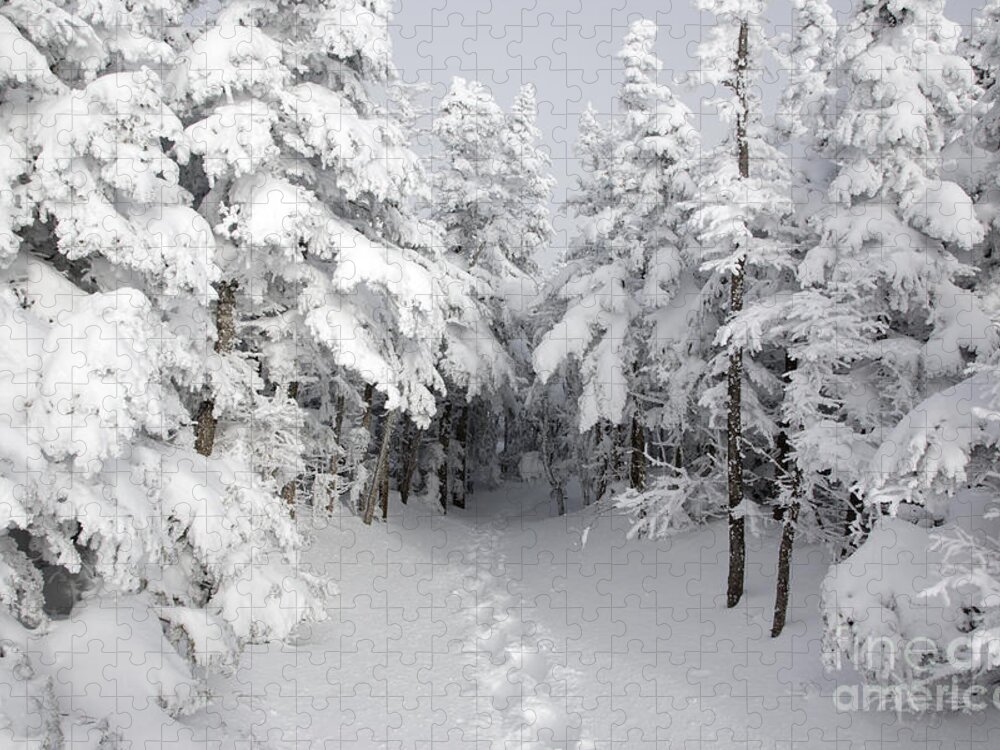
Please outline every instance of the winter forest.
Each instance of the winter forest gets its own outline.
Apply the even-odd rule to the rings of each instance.
[[[942,0],[861,0],[835,9],[825,0],[792,0],[778,29],[762,0],[693,0],[705,24],[682,77],[665,72],[661,50],[675,42],[658,21],[629,15],[602,65],[618,71],[612,109],[581,105],[574,124],[576,176],[566,202],[556,204],[553,160],[538,112],[552,92],[526,82],[511,101],[474,76],[454,77],[441,97],[400,76],[394,57],[391,0],[1,0],[0,5],[0,747],[20,750],[192,748],[569,748],[985,746],[1000,733],[1000,436],[1000,0],[956,21]],[[720,120],[720,137],[707,137],[683,90],[698,85]]]

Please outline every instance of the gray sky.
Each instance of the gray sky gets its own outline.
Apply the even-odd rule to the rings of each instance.
[[[454,75],[478,80],[489,86],[502,106],[508,108],[520,84],[535,83],[540,103],[539,123],[558,183],[555,204],[563,204],[578,166],[572,152],[579,115],[589,100],[600,112],[612,113],[621,71],[614,56],[630,23],[641,17],[654,19],[661,28],[656,51],[665,64],[663,81],[676,82],[696,67],[695,50],[702,32],[701,18],[686,0],[548,0],[395,0],[393,27],[395,61],[405,81],[431,85],[430,105],[441,99]],[[695,112],[696,124],[709,142],[718,138],[722,130],[714,113],[702,105],[704,90],[694,91],[678,83],[675,89]],[[947,0],[946,15],[967,26],[981,0]],[[787,0],[772,1],[768,15],[774,32],[787,33],[791,15]],[[779,95],[778,71],[771,71],[763,92],[765,108]],[[566,246],[569,223],[563,218],[557,219],[556,249]],[[833,0],[837,11],[847,11],[851,0]]]

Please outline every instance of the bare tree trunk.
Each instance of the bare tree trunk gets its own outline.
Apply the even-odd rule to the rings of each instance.
[[[630,488],[640,492],[645,489],[646,479],[646,468],[645,435],[638,413],[632,415],[631,426]]]
[[[372,420],[373,412],[374,395],[375,389],[374,385],[369,383],[365,385],[364,398],[366,408],[362,418],[362,426],[367,429],[370,429]]]
[[[446,397],[442,410],[439,425],[439,441],[442,453],[442,461],[438,469],[439,491],[439,501],[442,509],[446,514],[449,497],[450,457],[451,413],[452,409],[450,397]]]
[[[399,490],[401,502],[407,504],[412,485],[413,476],[417,467],[422,431],[411,423],[407,428],[404,443],[404,458],[397,483]]]
[[[462,509],[466,508],[466,496],[468,477],[468,447],[469,437],[468,433],[469,419],[469,404],[466,402],[461,405],[456,427],[456,437],[457,449],[460,453],[459,475],[454,485],[452,495],[452,504]]]
[[[380,505],[383,520],[387,520],[388,511],[389,489],[389,476],[388,467],[386,470],[382,472],[382,479],[380,485]]]
[[[735,349],[730,353],[727,377],[727,461],[729,513],[729,570],[727,592],[727,606],[731,608],[738,604],[743,595],[745,574],[745,515],[743,505],[742,391],[743,349]],[[736,126],[739,174],[742,179],[749,178],[749,150],[748,131],[749,97],[747,76],[749,64],[748,23],[745,19],[740,23],[735,75],[731,84],[738,100]],[[730,279],[730,316],[738,314],[743,307],[746,261],[746,248],[742,247],[743,253]]]
[[[218,298],[215,307],[215,318],[217,334],[214,350],[221,355],[231,353],[235,345],[235,317],[236,291],[239,284],[235,281],[223,281],[216,285]],[[199,407],[195,431],[195,448],[198,453],[206,457],[212,454],[216,437],[217,419],[214,414],[215,400],[211,397],[204,400]]]
[[[558,517],[566,514],[565,491],[562,482],[553,469],[552,462],[553,457],[550,451],[549,430],[549,423],[547,417],[542,422],[541,435],[541,451],[543,467],[550,485],[550,498],[554,500],[556,504]]]
[[[599,462],[598,474],[595,484],[595,502],[601,502],[608,489],[608,479],[612,470],[613,462],[612,456],[614,437],[610,423],[600,421],[593,429],[597,430],[598,444],[604,459]],[[607,445],[602,445],[605,441],[609,441]]]
[[[345,406],[345,398],[342,394],[337,397],[336,408],[337,413],[334,426],[334,436],[337,452],[329,459],[329,472],[332,478],[330,485],[327,508],[327,512],[333,512],[334,505],[340,494],[339,478],[340,474],[340,453],[343,449],[342,437]]]
[[[777,574],[775,604],[771,635],[774,639],[780,635],[785,625],[790,591],[791,564],[798,517],[800,513],[801,501],[802,475],[796,462],[791,455],[791,446],[788,435],[789,424],[782,422],[776,442],[778,451],[777,459],[778,479],[775,483],[780,496],[783,487],[787,486],[789,490],[789,505],[785,507],[778,505],[781,513],[775,516],[784,522],[780,547]],[[786,377],[797,368],[797,362],[785,353],[784,373]]]
[[[295,517],[296,480],[292,479],[283,486],[280,492],[281,497],[289,507],[291,516]],[[298,394],[299,386],[299,382],[293,382],[288,385],[287,392],[288,398],[295,400]]]
[[[800,501],[798,495],[799,489],[796,485],[793,489],[793,498],[791,504],[785,509],[783,530],[779,554],[777,577],[775,606],[771,634],[771,638],[776,638],[781,634],[786,622],[790,588],[790,569],[797,522],[800,510]]]
[[[365,410],[362,419],[362,427],[369,433],[368,442],[368,446],[370,446],[371,432],[371,426],[373,417],[374,405],[375,388],[373,384],[367,383],[364,392]],[[358,501],[358,512],[363,514],[364,506],[364,501],[360,495]],[[364,456],[368,455],[368,447],[366,446]],[[364,461],[364,457],[359,460]]]
[[[363,516],[363,521],[367,526],[372,523],[376,506],[382,494],[383,481],[388,469],[388,458],[392,435],[398,414],[395,410],[386,415],[380,448],[364,505]]]

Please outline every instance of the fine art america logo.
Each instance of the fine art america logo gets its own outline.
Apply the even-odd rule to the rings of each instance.
[[[930,710],[954,710],[977,711],[993,706],[1000,710],[1000,631],[956,638],[943,648],[935,641],[924,636],[907,640],[885,636],[858,641],[850,652],[838,651],[829,666],[833,669],[840,669],[844,655],[856,668],[878,684],[838,685],[832,699],[839,710],[852,711],[860,710],[918,712]]]

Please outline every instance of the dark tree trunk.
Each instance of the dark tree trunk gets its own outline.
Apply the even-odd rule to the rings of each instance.
[[[781,511],[776,517],[783,521],[782,537],[779,552],[774,613],[771,633],[771,637],[778,637],[783,630],[787,617],[787,610],[790,593],[791,563],[796,532],[796,526],[801,506],[802,474],[791,454],[791,446],[788,434],[789,425],[782,421],[776,442],[777,446],[777,459],[778,479],[775,484],[780,496],[783,487],[788,487],[789,505],[775,507]],[[798,363],[785,352],[784,373],[786,377],[796,369]]]
[[[392,436],[397,416],[397,411],[392,411],[385,418],[381,443],[376,462],[364,503],[363,522],[367,525],[371,525],[374,515],[375,509],[383,493],[383,483],[388,470],[388,459]]]
[[[290,513],[294,519],[295,513],[295,502],[297,485],[295,478],[286,483],[282,488],[280,492],[281,497],[289,507]],[[288,398],[294,400],[298,397],[299,386],[299,382],[293,382],[288,385],[287,392]]]
[[[646,479],[646,461],[645,434],[637,412],[631,419],[631,449],[629,478],[631,488],[640,492],[645,489]]]
[[[207,399],[202,401],[196,416],[195,449],[199,454],[207,457],[211,455],[213,451],[216,435],[217,420],[214,415],[215,399]]]
[[[456,448],[459,455],[459,466],[458,475],[452,489],[452,504],[460,508],[466,508],[466,497],[468,478],[469,413],[470,409],[468,402],[461,404],[456,427]]]
[[[380,505],[383,520],[387,520],[388,511],[389,489],[389,472],[388,469],[382,472],[382,477],[380,485]]]
[[[776,452],[776,477],[773,487],[772,498],[780,498],[783,486],[791,486],[795,481],[795,473],[797,469],[791,459],[791,444],[789,438],[789,424],[782,420],[779,424],[779,431],[775,440]],[[787,383],[788,376],[796,370],[797,362],[786,351],[784,357],[784,368],[782,372]],[[772,518],[779,521],[783,519],[785,510],[783,505],[775,504]]]
[[[399,478],[397,482],[402,504],[407,504],[411,489],[413,477],[418,463],[419,453],[422,431],[411,423],[407,429],[404,444],[404,459],[400,468]]]
[[[327,508],[327,512],[332,512],[340,493],[339,482],[341,467],[342,438],[345,406],[346,408],[345,398],[342,394],[337,397],[335,408],[337,412],[334,425],[335,452],[329,460],[329,473],[331,478]]]
[[[613,465],[613,450],[614,438],[612,425],[601,421],[593,429],[597,431],[597,446],[602,457],[598,465],[598,473],[595,484],[594,502],[601,502],[608,489],[609,479]]]
[[[727,595],[727,606],[731,608],[738,604],[743,595],[745,572],[745,515],[743,505],[742,387],[743,349],[735,349],[730,354],[727,376],[727,460],[729,515],[729,542],[730,550]],[[748,24],[746,20],[740,23],[735,75],[732,84],[737,100],[736,138],[739,174],[742,179],[749,178],[749,149],[748,132],[749,98],[747,74],[749,65]],[[746,262],[746,249],[744,246],[742,256],[730,279],[730,316],[738,314],[743,308]]]
[[[214,348],[218,354],[228,354],[234,350],[236,330],[235,321],[236,291],[239,283],[232,281],[217,283],[216,288],[218,297],[215,307],[215,318],[217,337]],[[206,457],[212,454],[216,437],[217,419],[214,414],[215,402],[214,398],[206,398],[199,407],[195,431],[195,448],[198,453]]]
[[[451,431],[451,412],[452,408],[450,398],[446,398],[443,405],[439,423],[439,442],[441,447],[442,457],[441,463],[438,468],[439,494],[439,501],[442,509],[446,514],[449,497],[450,453]]]
[[[731,608],[736,606],[742,598],[745,572],[745,516],[743,507],[743,476],[741,407],[742,351],[731,353],[727,382],[728,393],[727,416],[727,481],[729,513],[729,566],[727,596],[727,606]]]
[[[368,444],[370,447],[371,433],[371,427],[373,418],[374,406],[375,389],[374,385],[369,383],[365,387],[364,394],[365,410],[362,419],[362,426],[368,433]],[[364,513],[364,498],[359,496],[358,501],[358,513]],[[368,456],[368,447],[365,448],[364,455]],[[352,470],[356,469],[356,466],[352,466]]]
[[[844,531],[844,537],[845,541],[841,553],[842,558],[851,554],[864,541],[870,530],[870,524],[864,506],[863,499],[853,490],[849,492]]]
[[[550,485],[550,498],[555,502],[558,516],[562,516],[566,514],[565,491],[561,477],[556,474],[553,464],[554,457],[550,442],[550,425],[546,417],[541,425],[541,450],[542,462],[546,477]]]
[[[625,425],[613,425],[613,440],[614,450],[613,454],[614,474],[616,481],[627,481],[630,467],[630,459],[631,451],[629,431]]]
[[[793,489],[793,498],[791,504],[785,509],[783,530],[779,554],[776,589],[776,595],[773,620],[771,632],[771,637],[776,638],[781,634],[786,622],[790,590],[791,562],[797,522],[800,510],[800,501],[798,495],[798,487]]]
[[[373,415],[374,396],[375,388],[373,384],[366,384],[364,392],[365,411],[362,418],[362,426],[367,429],[370,429]]]

